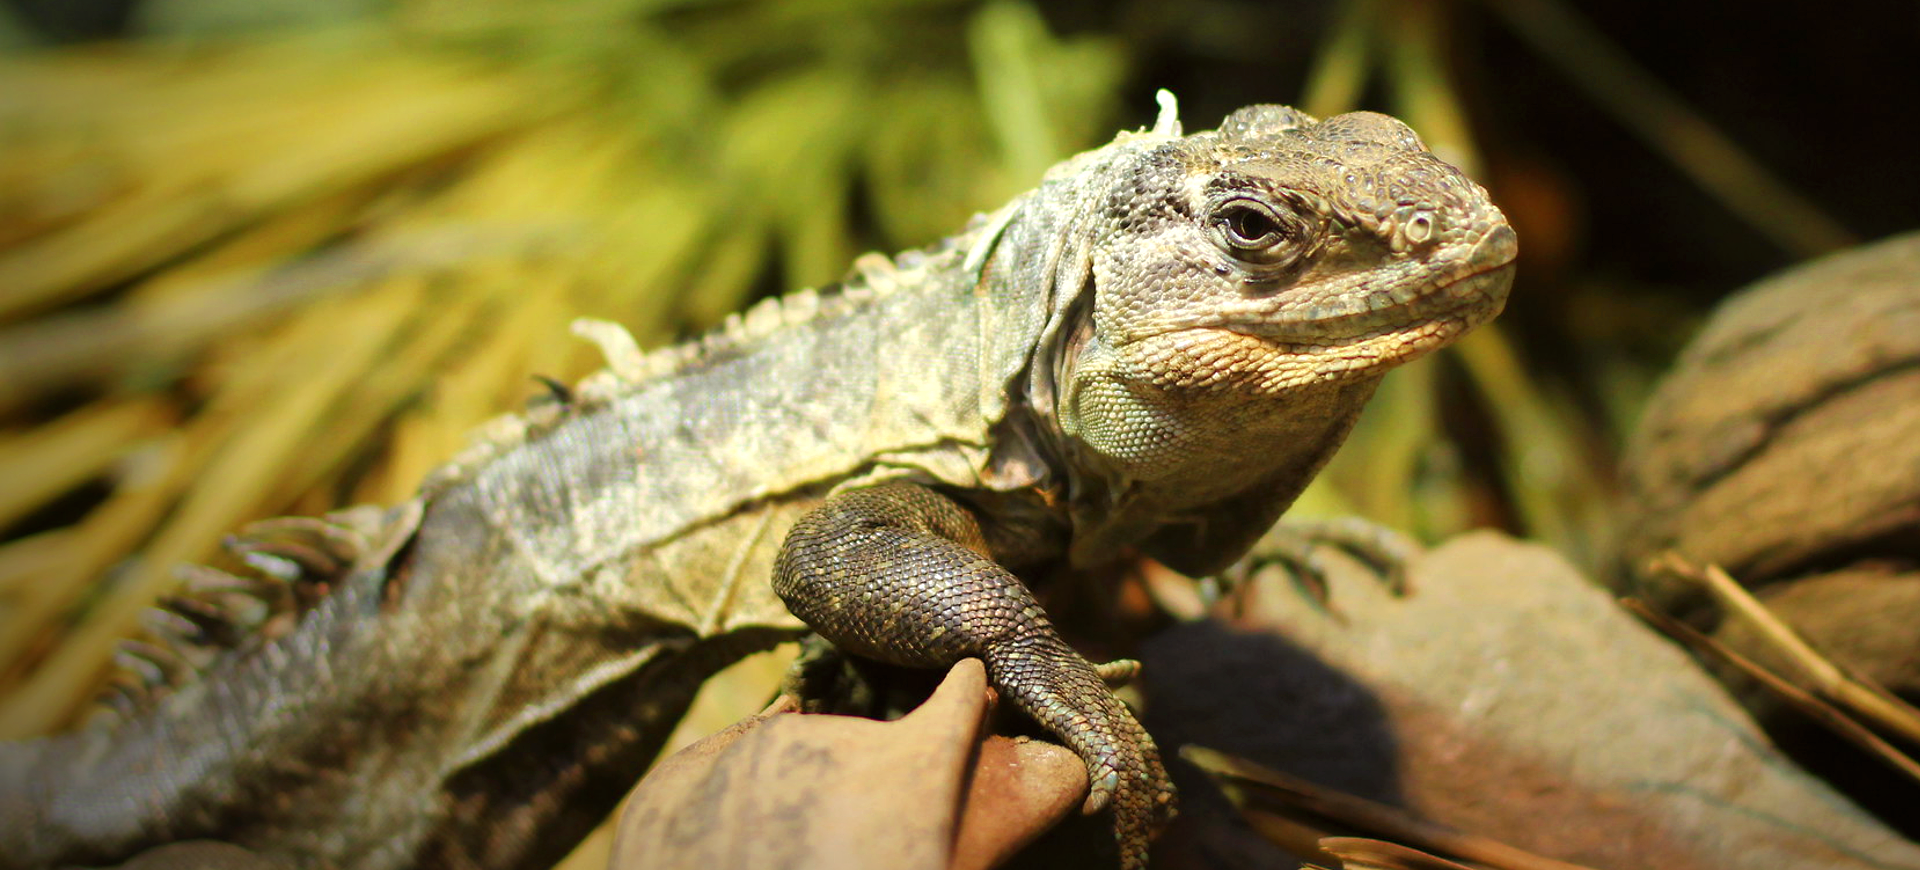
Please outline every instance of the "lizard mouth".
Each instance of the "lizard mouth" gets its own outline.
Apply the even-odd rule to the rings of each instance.
[[[1297,360],[1286,368],[1303,366],[1327,375],[1392,367],[1417,358],[1448,343],[1497,315],[1503,309],[1515,269],[1517,245],[1513,231],[1503,223],[1486,232],[1470,251],[1454,260],[1453,267],[1420,283],[1398,288],[1360,286],[1329,294],[1328,301],[1316,304],[1276,299],[1275,305],[1196,322],[1161,322],[1156,328],[1123,338],[1120,344],[1148,341],[1192,348],[1216,346],[1215,338],[1228,334],[1265,347],[1259,354]]]
[[[1352,294],[1348,301],[1300,316],[1218,324],[1215,328],[1252,336],[1297,352],[1318,348],[1345,349],[1358,345],[1418,339],[1426,335],[1444,340],[1488,321],[1503,308],[1515,269],[1516,245],[1512,231],[1503,225],[1486,235],[1448,280],[1427,286],[1403,298],[1381,292]]]
[[[1435,287],[1413,299],[1386,307],[1347,315],[1322,318],[1303,323],[1282,324],[1275,330],[1254,330],[1264,338],[1289,343],[1340,344],[1417,330],[1429,323],[1455,322],[1468,329],[1489,320],[1502,309],[1514,270],[1513,264],[1509,262],[1470,273]]]

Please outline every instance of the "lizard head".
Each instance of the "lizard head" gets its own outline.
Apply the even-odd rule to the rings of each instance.
[[[1516,250],[1514,233],[1482,188],[1430,153],[1411,129],[1387,115],[1359,112],[1318,120],[1285,106],[1252,106],[1232,114],[1217,131],[1160,139],[1113,166],[1103,193],[1085,202],[1095,223],[1088,258],[1092,301],[1054,368],[1061,430],[1111,478],[1217,500],[1220,487],[1261,480],[1269,465],[1304,469],[1299,485],[1330,455],[1380,376],[1491,319],[1504,305]]]

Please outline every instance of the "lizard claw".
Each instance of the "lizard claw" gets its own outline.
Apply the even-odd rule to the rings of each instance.
[[[1088,758],[1090,791],[1082,807],[1083,814],[1094,814],[1108,809],[1114,813],[1114,830],[1121,866],[1127,870],[1137,870],[1146,866],[1149,843],[1153,837],[1175,814],[1175,792],[1151,740],[1141,732],[1141,742],[1118,752],[1125,759],[1117,765],[1109,761]]]
[[[1089,768],[1090,791],[1082,807],[1082,813],[1090,815],[1104,810],[1111,804],[1113,796],[1120,784],[1120,776],[1118,771],[1107,765],[1101,765],[1100,769]]]
[[[1140,661],[1129,659],[1118,659],[1107,663],[1094,665],[1095,672],[1109,688],[1121,688],[1131,683],[1141,670]]]

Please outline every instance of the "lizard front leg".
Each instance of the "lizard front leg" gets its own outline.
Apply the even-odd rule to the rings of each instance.
[[[984,660],[991,683],[1016,706],[1061,739],[1086,762],[1091,786],[1086,812],[1112,806],[1123,867],[1143,868],[1150,834],[1172,813],[1174,792],[1152,739],[1107,687],[1099,670],[1063,642],[1028,588],[991,558],[976,518],[952,500],[918,485],[891,484],[837,494],[800,520],[789,533],[775,563],[774,588],[793,613],[846,652],[897,665],[942,668],[969,656]]]

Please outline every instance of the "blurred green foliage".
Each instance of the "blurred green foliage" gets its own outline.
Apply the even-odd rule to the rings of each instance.
[[[704,329],[759,296],[836,281],[859,252],[927,245],[1032,184],[1048,164],[1150,118],[1154,86],[1185,87],[1188,128],[1203,129],[1241,101],[1298,102],[1321,114],[1373,106],[1405,117],[1442,156],[1476,169],[1521,228],[1524,268],[1506,324],[1390,379],[1345,450],[1300,503],[1302,514],[1358,512],[1432,540],[1480,525],[1538,537],[1594,566],[1608,539],[1611,455],[1659,367],[1702,308],[1597,272],[1580,273],[1582,189],[1513,134],[1516,119],[1488,111],[1490,21],[1558,22],[1532,37],[1587,73],[1596,96],[1635,84],[1596,35],[1550,0],[1161,4],[927,0],[151,0],[134,4],[122,41],[34,46],[34,22],[71,7],[21,2],[0,37],[17,48],[0,61],[0,465],[15,489],[1,504],[0,684],[19,693],[0,733],[32,733],[58,722],[86,696],[112,645],[168,583],[167,564],[211,557],[219,535],[255,517],[401,497],[477,423],[526,399],[529,373],[578,378],[597,362],[566,330],[573,316],[613,318],[653,345]],[[1730,214],[1816,245],[1821,237],[1745,212],[1733,195]],[[1676,102],[1661,116],[1695,135],[1712,129]],[[1641,131],[1653,150],[1675,147],[1665,127]]]

